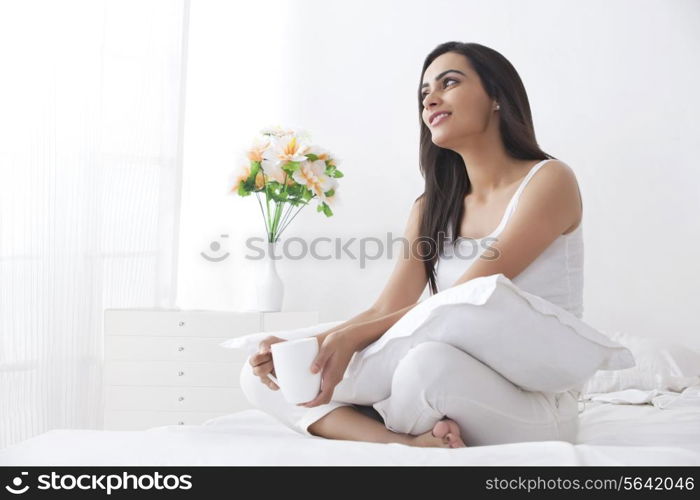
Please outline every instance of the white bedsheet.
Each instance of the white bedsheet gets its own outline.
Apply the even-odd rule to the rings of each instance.
[[[669,391],[654,389],[627,389],[619,391],[603,393],[591,393],[586,395],[593,401],[599,401],[618,404],[640,404],[649,403],[659,408],[677,408],[683,406],[693,406],[700,407],[700,384],[684,388],[681,392],[675,391]]]
[[[450,449],[419,448],[396,444],[382,444],[335,440],[300,435],[282,425],[272,417],[256,409],[247,410],[209,420],[201,426],[162,426],[143,431],[53,430],[0,450],[0,465],[382,465],[700,465],[700,406],[689,406],[663,410],[651,405],[618,405],[600,402],[589,402],[582,415],[578,444],[574,445],[561,441],[548,441]]]

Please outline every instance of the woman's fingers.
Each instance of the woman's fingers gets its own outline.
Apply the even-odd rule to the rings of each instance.
[[[268,373],[272,372],[274,367],[271,359],[270,361],[263,363],[253,367],[253,372],[256,376],[263,377]]]
[[[320,405],[329,403],[331,399],[333,392],[334,387],[327,388],[322,388],[318,395],[312,400],[308,402],[304,403],[300,403],[297,405],[311,408]]]
[[[259,343],[259,352],[263,353],[271,351],[270,347],[273,343],[283,342],[286,340],[275,336],[268,336]]]
[[[250,361],[251,366],[255,367],[272,360],[272,355],[268,352],[264,353],[259,353],[253,354],[250,358],[249,363]]]
[[[317,373],[324,370],[324,367],[328,359],[332,354],[326,345],[324,343],[320,348],[317,354],[310,367],[311,373]]]
[[[272,390],[280,390],[276,383],[266,375],[269,374],[275,375],[274,366],[270,346],[275,343],[284,341],[285,340],[274,336],[269,336],[260,342],[258,352],[251,355],[249,359],[249,363],[253,368],[253,373],[260,378],[262,383]]]
[[[299,406],[312,407],[328,403],[331,401],[335,386],[339,383],[340,379],[335,374],[331,373],[333,371],[333,367],[329,366],[322,375],[322,380],[319,394],[312,400],[308,402],[298,404]]]
[[[271,361],[269,362],[254,368],[253,369],[254,374],[260,378],[262,383],[266,385],[273,390],[277,390],[280,388],[274,383],[275,382],[266,375],[271,374],[275,377],[274,368]]]

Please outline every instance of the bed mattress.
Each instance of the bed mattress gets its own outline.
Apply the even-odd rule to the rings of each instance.
[[[263,411],[251,409],[212,419],[200,425],[164,426],[141,431],[112,431],[77,429],[55,429],[0,450],[0,465],[320,465],[636,465],[700,465],[700,406],[663,409],[650,405],[635,405],[588,401],[581,415],[579,435],[576,444],[560,441],[528,442],[454,449],[420,448],[397,444],[384,444],[337,440],[303,436],[289,429]]]

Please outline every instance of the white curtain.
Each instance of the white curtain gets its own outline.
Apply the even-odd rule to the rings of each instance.
[[[181,172],[183,116],[189,4],[187,0],[35,1],[0,2],[0,271],[0,448],[54,428],[102,428],[103,309],[119,307],[174,307]]]

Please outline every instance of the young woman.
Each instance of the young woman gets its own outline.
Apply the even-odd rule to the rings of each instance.
[[[478,277],[502,273],[522,289],[542,297],[582,317],[583,277],[582,203],[575,174],[569,166],[545,153],[537,145],[526,91],[516,70],[500,53],[477,43],[447,42],[436,47],[425,59],[419,84],[420,164],[426,187],[412,207],[404,233],[413,250],[427,240],[435,244],[433,252],[418,251],[399,259],[385,288],[370,309],[317,336],[321,348],[314,364],[322,373],[322,391],[313,401],[296,405],[286,403],[276,385],[265,375],[274,372],[269,346],[284,339],[268,336],[241,372],[241,386],[252,405],[271,414],[300,433],[328,438],[439,447],[457,447],[525,441],[554,440],[575,441],[578,424],[578,389],[555,394],[524,391],[466,353],[446,344],[428,341],[417,345],[401,360],[392,378],[391,396],[368,407],[332,399],[334,388],[341,380],[354,353],[366,348],[416,305],[427,283],[432,294]],[[441,235],[450,235],[446,243]]]

